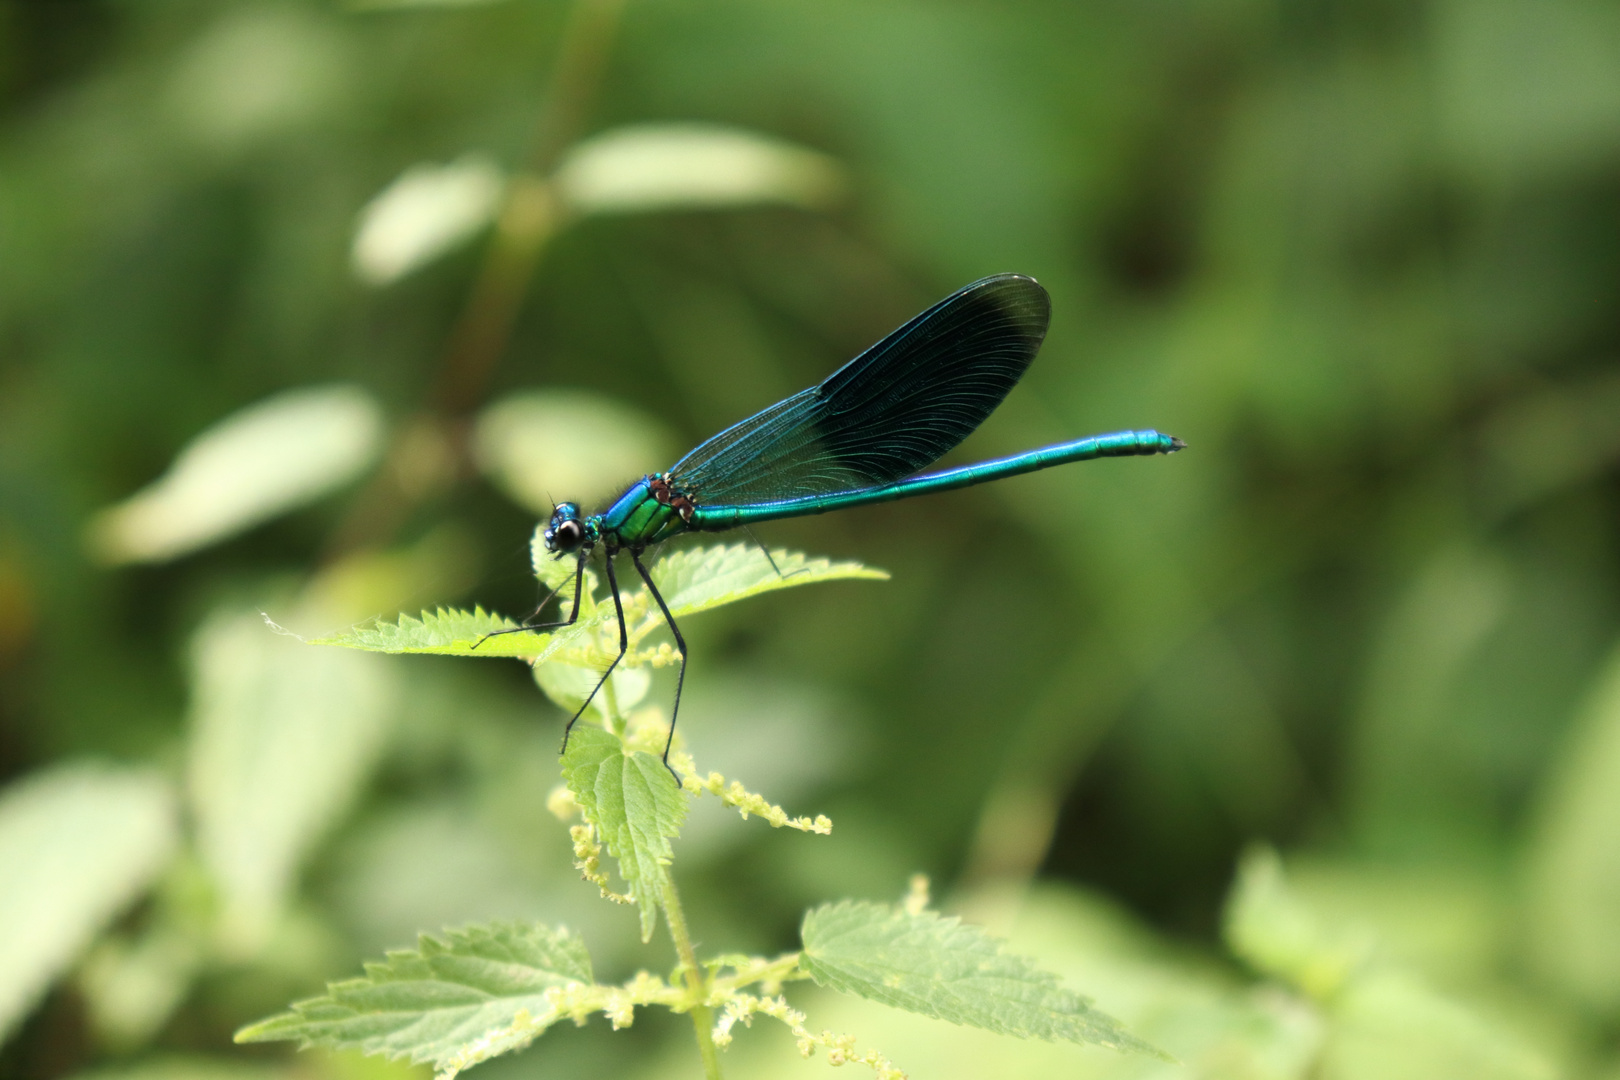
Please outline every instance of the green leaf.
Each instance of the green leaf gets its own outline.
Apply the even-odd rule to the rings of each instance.
[[[297,1080],[307,1074],[289,1067],[254,1063],[209,1056],[164,1054],[146,1058],[130,1064],[113,1065],[71,1075],[70,1080]]]
[[[74,960],[97,932],[146,889],[170,859],[179,836],[171,787],[157,774],[80,764],[56,767],[14,783],[0,792],[0,981],[0,1041]]]
[[[376,622],[339,634],[311,640],[311,644],[337,646],[375,652],[463,656],[482,658],[516,658],[531,661],[548,653],[554,640],[566,636],[547,633],[516,633],[485,639],[490,633],[518,626],[512,620],[476,608],[470,612],[461,609],[441,608],[433,612],[422,612],[420,619],[402,614],[396,622]]]
[[[826,155],[749,130],[709,124],[669,123],[634,125],[605,132],[572,148],[554,175],[556,197],[575,214],[645,212],[774,204],[821,208],[837,200],[845,189],[845,178],[838,164]]]
[[[485,640],[487,634],[519,625],[508,618],[481,610],[440,609],[417,618],[401,615],[396,622],[378,622],[310,642],[376,652],[521,659],[532,664],[546,660],[565,648],[591,642],[589,632],[614,621],[613,604],[597,600],[599,578],[587,569],[578,620],[572,626],[553,632],[506,634]],[[677,618],[773,591],[834,580],[888,580],[888,573],[853,562],[835,562],[777,548],[769,559],[756,545],[739,544],[678,551],[649,566],[650,573]],[[559,595],[565,615],[572,603],[573,560],[551,558],[536,537],[533,545],[536,576],[547,589],[563,586]],[[642,611],[649,613],[640,627],[631,629],[636,641],[663,625],[662,618],[642,589],[625,589],[621,595],[627,612]],[[585,658],[598,660],[597,653],[614,645],[604,656],[609,659],[616,650],[616,638],[607,645],[590,647]],[[620,575],[621,585],[636,579],[632,572]]]
[[[1367,959],[1374,944],[1367,932],[1353,933],[1332,929],[1288,886],[1280,857],[1270,848],[1257,846],[1244,854],[1224,915],[1224,935],[1231,951],[1263,974],[1289,981],[1320,1001],[1334,995]]]
[[[1095,1044],[1122,1050],[1138,1050],[1164,1057],[1163,1052],[1125,1031],[1118,1021],[1092,1007],[1090,1001],[1061,987],[1056,976],[1038,969],[1026,958],[1003,952],[1001,944],[979,928],[932,912],[911,913],[875,903],[847,901],[808,911],[802,926],[803,968],[822,986],[920,1014],[1008,1035]]]
[[[363,11],[420,8],[450,8],[471,7],[503,2],[503,0],[349,0],[348,7],[356,11]]]
[[[176,458],[166,475],[120,504],[103,512],[91,525],[90,539],[99,557],[110,563],[162,562],[202,548],[317,499],[349,483],[370,466],[381,450],[385,426],[381,408],[369,393],[357,386],[336,385],[291,390],[234,413],[197,436]]]
[[[304,1047],[319,1045],[404,1057],[452,1073],[489,1057],[525,1046],[564,1014],[559,991],[572,986],[589,986],[593,979],[590,958],[579,936],[539,924],[498,923],[445,932],[444,940],[422,934],[416,950],[391,951],[384,962],[367,964],[365,977],[329,984],[327,995],[293,1004],[291,1011],[245,1027],[234,1035],[238,1043],[296,1040]]]
[[[1531,964],[1544,979],[1597,1011],[1612,1012],[1620,1003],[1620,926],[1615,918],[1615,897],[1620,894],[1620,650],[1615,650],[1599,670],[1546,782],[1527,856],[1528,916],[1525,927]]]
[[[505,176],[497,164],[486,156],[473,154],[449,164],[419,163],[410,167],[370,201],[361,212],[351,251],[351,264],[357,275],[370,285],[387,285],[466,243],[495,220],[507,185]]]
[[[199,851],[224,900],[222,942],[239,957],[252,956],[265,944],[296,883],[298,870],[314,844],[351,804],[382,748],[399,693],[393,667],[380,659],[332,650],[309,650],[293,639],[269,632],[258,614],[225,609],[206,620],[193,642],[192,738],[189,743],[188,779]]]
[[[649,941],[656,926],[657,913],[668,879],[667,867],[673,855],[668,841],[677,835],[687,813],[687,800],[659,758],[639,751],[626,754],[620,738],[598,727],[577,726],[571,735],[562,766],[565,778],[587,821],[594,825],[610,853],[619,860],[620,871],[640,909],[643,942]]]
[[[1310,1075],[1346,1080],[1545,1080],[1569,1074],[1556,1064],[1557,1058],[1532,1040],[1541,1033],[1517,1006],[1509,1006],[1498,1013],[1485,1013],[1439,993],[1417,977],[1397,971],[1381,970],[1359,976],[1346,985],[1333,1005],[1331,1033]]]
[[[757,545],[743,543],[727,546],[689,549],[670,554],[648,569],[675,617],[696,613],[773,591],[833,580],[888,580],[889,573],[854,562],[833,562],[824,558],[812,558],[798,552],[775,549],[769,559]]]

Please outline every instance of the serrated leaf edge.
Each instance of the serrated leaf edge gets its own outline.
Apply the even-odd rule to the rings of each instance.
[[[865,909],[880,913],[885,920],[928,920],[948,933],[963,928],[975,932],[995,948],[995,956],[1016,961],[1021,964],[1031,983],[1038,984],[1080,1006],[1096,1020],[1114,1027],[1119,1038],[1067,1039],[1080,1045],[1091,1044],[1117,1050],[1142,1052],[1174,1063],[1176,1059],[1161,1049],[1129,1032],[1123,1023],[1105,1012],[1091,1008],[1093,999],[1066,988],[1057,974],[1042,970],[1032,958],[1007,950],[1005,941],[957,916],[948,916],[934,911],[910,912],[889,905],[868,901],[845,900],[822,905],[807,912],[801,925],[801,941],[804,946],[800,966],[818,985],[924,1015],[932,1015],[872,996],[842,984],[847,981],[817,960],[804,930],[819,915],[838,915]],[[1037,1037],[1045,1041],[1057,1041],[1053,1035],[1002,1031],[998,1033],[1021,1038]],[[931,1016],[948,1022],[995,1031],[982,1025],[941,1016]]]

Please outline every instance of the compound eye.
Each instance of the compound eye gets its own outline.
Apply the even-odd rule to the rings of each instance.
[[[583,528],[578,521],[570,519],[559,523],[553,530],[557,544],[566,550],[577,546],[583,538]]]

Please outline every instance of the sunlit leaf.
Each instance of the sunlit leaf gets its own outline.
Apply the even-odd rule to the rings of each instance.
[[[329,984],[327,995],[293,1004],[292,1010],[241,1029],[235,1036],[238,1043],[296,1040],[302,1045],[357,1049],[431,1064],[444,1075],[529,1043],[560,1016],[556,991],[592,983],[591,961],[581,938],[570,932],[533,923],[499,923],[445,932],[442,939],[423,934],[415,950],[391,951],[384,962],[367,963],[365,977]]]
[[[60,766],[31,776],[0,790],[0,982],[0,1041],[17,1024],[48,987],[65,971],[96,933],[149,886],[170,859],[178,838],[173,792],[167,783],[155,773],[80,764]]]
[[[675,616],[700,612],[772,591],[834,580],[888,580],[889,573],[854,562],[839,562],[775,548],[769,557],[755,545],[741,543],[722,547],[694,548],[674,552],[649,568],[655,582]]]
[[[470,155],[448,165],[420,164],[410,167],[368,203],[361,213],[351,252],[352,265],[360,278],[374,285],[385,285],[428,263],[465,242],[494,220],[506,182],[500,167],[488,157]]]
[[[579,618],[571,627],[549,631],[486,635],[517,626],[513,620],[481,610],[444,609],[370,624],[315,640],[311,643],[382,652],[508,658],[537,662],[587,638],[587,632],[610,625],[616,617],[612,603],[598,596],[599,580],[595,571],[587,571]],[[675,552],[648,568],[677,618],[773,591],[836,580],[887,580],[888,573],[853,562],[835,562],[777,548],[769,558],[755,546],[741,544],[723,547],[696,548]],[[551,559],[537,538],[534,545],[536,571],[547,590],[562,586],[555,607],[548,607],[545,619],[565,618],[572,605],[573,558]],[[621,570],[622,599],[627,610],[655,611],[643,588],[628,587],[640,579]]]
[[[212,1056],[164,1054],[144,1059],[134,1063],[72,1074],[70,1080],[298,1080],[303,1074],[295,1069]]]
[[[627,754],[618,736],[597,727],[578,725],[573,732],[563,762],[563,774],[586,820],[595,826],[609,853],[619,860],[621,874],[640,909],[642,940],[650,940],[668,880],[668,865],[673,855],[669,841],[677,835],[687,813],[687,799],[659,758],[639,751]]]
[[[177,925],[177,921],[157,918],[135,933],[104,936],[81,966],[77,982],[91,1026],[101,1044],[124,1052],[148,1044],[180,1005],[204,959],[204,949],[194,933]]]
[[[541,390],[512,395],[492,404],[479,415],[472,440],[478,467],[512,499],[537,515],[549,516],[557,501],[573,501],[588,505],[617,493],[614,487],[668,464],[673,456],[673,441],[664,425],[640,411],[600,395],[578,390]]]
[[[836,200],[845,185],[838,165],[828,156],[752,131],[721,126],[683,123],[631,126],[610,131],[578,145],[564,160],[553,179],[561,202],[574,212],[583,214],[719,207],[771,203],[820,208]]]
[[[338,650],[310,650],[294,639],[271,632],[258,614],[223,611],[206,621],[196,635],[192,651],[193,701],[188,775],[199,851],[216,881],[225,904],[224,933],[227,946],[247,956],[262,946],[295,883],[296,873],[313,844],[355,798],[382,745],[386,722],[396,703],[395,682],[387,662]]]
[[[1365,934],[1348,938],[1323,925],[1315,913],[1290,890],[1279,856],[1270,848],[1257,847],[1244,855],[1225,912],[1224,936],[1231,951],[1265,974],[1287,980],[1316,997],[1325,998],[1337,991],[1367,956],[1373,944]]]
[[[1616,898],[1620,896],[1620,651],[1616,651],[1599,673],[1554,769],[1528,854],[1529,912],[1526,922],[1532,962],[1543,976],[1596,1009],[1611,1010],[1620,1004],[1620,921],[1616,920]]]
[[[1383,970],[1352,981],[1334,1003],[1332,1027],[1314,1074],[1339,1080],[1550,1080],[1562,1074],[1552,1061],[1521,1040],[1514,1031],[1441,994],[1410,975]]]
[[[489,4],[506,2],[506,0],[347,0],[347,6],[353,10],[360,11],[419,8],[453,8],[482,6]]]
[[[476,608],[472,611],[441,607],[436,612],[423,612],[420,618],[402,615],[394,622],[375,622],[346,632],[312,640],[311,644],[338,646],[376,652],[471,656],[485,658],[513,657],[530,659],[541,654],[553,635],[519,633],[488,637],[492,633],[514,628],[517,624],[511,620]]]
[[[117,563],[165,561],[211,544],[312,501],[351,482],[374,461],[381,447],[384,426],[381,410],[367,392],[355,386],[335,385],[289,391],[237,412],[202,433],[183,449],[163,478],[96,518],[90,536],[95,551],[106,561]]]
[[[820,985],[923,1015],[1023,1038],[1060,1040],[1162,1054],[1125,1030],[1117,1021],[1093,1007],[1090,1001],[1061,987],[1056,976],[1040,970],[1028,959],[1004,952],[1000,943],[975,926],[928,911],[914,913],[875,903],[844,901],[807,912],[801,930],[804,947],[802,965]]]
[[[175,115],[201,140],[223,150],[238,151],[262,139],[320,124],[342,106],[349,73],[340,38],[329,24],[307,10],[294,7],[256,6],[225,10],[171,67],[168,102]]]

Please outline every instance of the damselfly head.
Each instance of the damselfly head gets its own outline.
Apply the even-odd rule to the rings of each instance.
[[[562,554],[576,551],[586,539],[586,529],[581,519],[578,505],[569,501],[557,505],[546,528],[541,536],[548,551]]]

